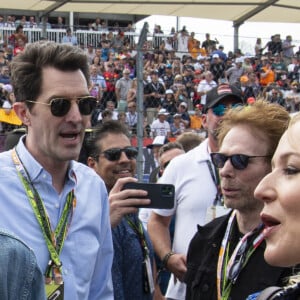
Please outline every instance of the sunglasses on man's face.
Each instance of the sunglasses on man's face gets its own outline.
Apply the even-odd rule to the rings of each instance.
[[[212,108],[212,112],[213,110],[214,115],[219,116],[224,116],[225,113],[227,109],[233,108],[242,107],[242,104],[241,103],[237,103],[235,104],[230,105],[232,106],[227,106],[223,104],[219,104],[213,107]]]
[[[99,155],[103,155],[107,160],[112,161],[116,161],[120,159],[122,152],[124,152],[129,160],[137,159],[138,151],[135,147],[129,146],[130,147],[120,148],[114,148],[108,149],[100,153],[99,154]]]
[[[214,164],[216,168],[223,168],[227,160],[230,159],[230,161],[233,167],[238,170],[243,170],[247,168],[250,159],[260,157],[271,157],[271,155],[255,156],[251,156],[243,154],[236,154],[228,156],[221,153],[212,153],[210,154],[213,164]]]
[[[58,117],[62,117],[66,115],[69,111],[71,107],[71,101],[73,101],[69,98],[65,98],[61,97],[62,98],[56,98],[52,99],[49,103],[40,102],[36,101],[26,100],[26,102],[41,104],[45,105],[50,106],[51,111],[52,115]],[[96,107],[97,101],[95,97],[89,96],[85,96],[83,97],[77,97],[76,99],[77,105],[78,103],[79,110],[82,115],[90,115],[95,107]]]

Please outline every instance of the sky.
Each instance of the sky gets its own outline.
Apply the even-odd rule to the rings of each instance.
[[[178,28],[180,30],[184,25],[189,32],[194,31],[197,39],[198,39],[202,42],[205,38],[205,33],[210,33],[211,39],[217,38],[220,44],[224,45],[225,49],[223,50],[226,52],[233,50],[233,39],[234,29],[231,21],[212,20],[206,19],[182,17],[178,18],[173,16],[167,16],[153,15],[142,20],[135,24],[137,30],[142,29],[144,22],[148,22],[149,26],[149,31],[152,33],[155,24],[160,25],[165,34],[169,34],[172,27]],[[283,40],[285,39],[286,35],[291,35],[296,46],[294,50],[300,46],[300,23],[263,23],[245,22],[239,29],[239,48],[245,53],[254,54],[254,47],[257,37],[261,37],[264,45],[268,42],[273,34],[280,33]]]

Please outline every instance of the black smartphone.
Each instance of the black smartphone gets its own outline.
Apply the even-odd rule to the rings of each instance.
[[[137,207],[164,209],[170,209],[174,207],[175,192],[175,188],[174,185],[170,184],[148,183],[129,182],[125,184],[124,183],[123,189],[133,189],[146,190],[149,194],[143,198],[151,199],[151,203],[148,205],[137,206]]]

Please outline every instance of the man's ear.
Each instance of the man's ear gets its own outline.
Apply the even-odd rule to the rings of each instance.
[[[202,114],[202,125],[204,129],[207,129],[207,121],[208,115],[206,114]]]
[[[30,113],[28,108],[25,103],[26,102],[16,102],[15,104],[14,102],[13,108],[15,112],[24,125],[29,126],[31,125],[30,120]]]
[[[95,169],[96,162],[95,159],[89,156],[87,160],[87,164],[90,168]]]

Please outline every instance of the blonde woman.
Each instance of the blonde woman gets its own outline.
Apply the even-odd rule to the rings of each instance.
[[[261,213],[261,218],[265,226],[264,234],[266,242],[265,259],[271,265],[283,267],[296,265],[300,263],[300,202],[299,200],[300,190],[300,115],[299,112],[290,122],[288,129],[282,136],[272,160],[272,172],[265,176],[257,187],[254,196],[264,202],[264,207]],[[292,300],[300,298],[300,275],[296,274],[290,278],[289,285],[282,289],[271,287],[260,294],[257,299],[287,299]],[[248,298],[252,300],[257,298]],[[272,296],[268,296],[271,292]],[[263,293],[267,294],[264,297]]]

